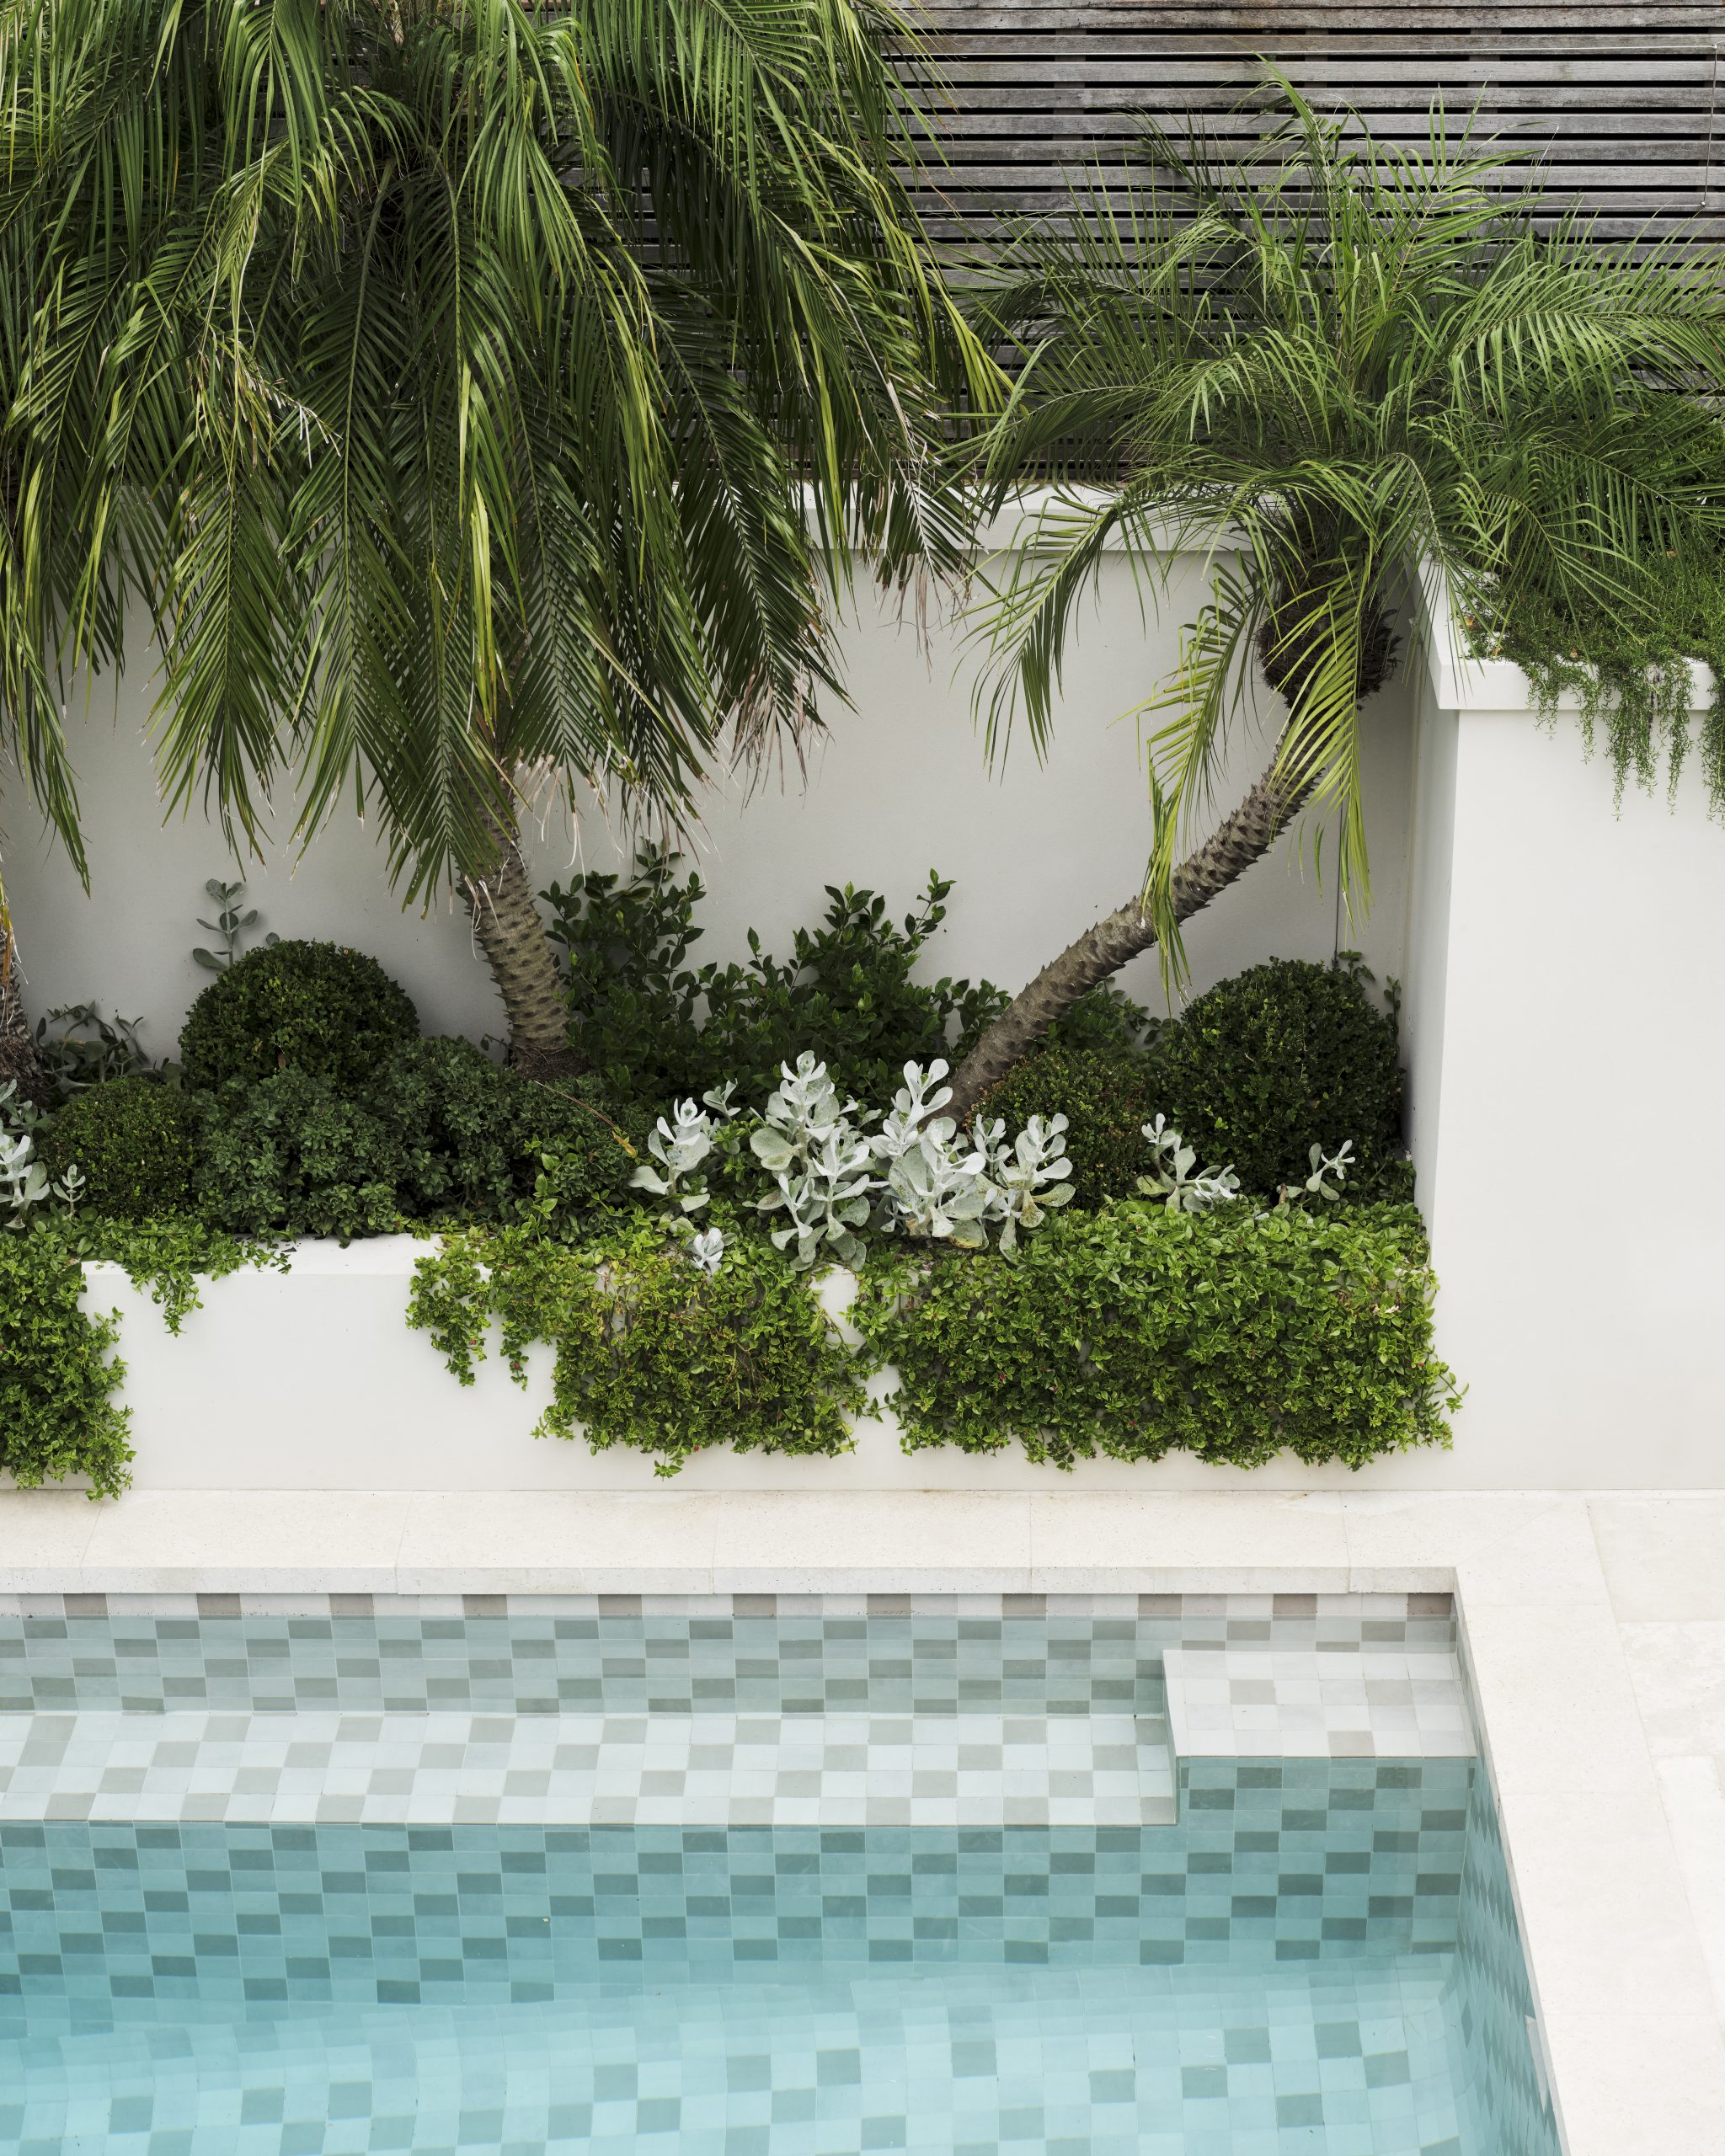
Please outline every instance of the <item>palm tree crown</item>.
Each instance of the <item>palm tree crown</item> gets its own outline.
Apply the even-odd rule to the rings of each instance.
[[[0,14],[0,244],[11,411],[6,421],[5,699],[42,784],[62,774],[49,724],[67,665],[113,661],[141,605],[154,618],[165,657],[158,748],[171,796],[205,792],[250,837],[283,765],[298,767],[308,832],[344,798],[378,808],[409,898],[452,879],[494,920],[522,803],[544,789],[616,791],[677,817],[727,744],[801,733],[839,684],[830,625],[851,542],[893,571],[953,554],[963,532],[936,450],[943,413],[990,372],[932,274],[900,183],[906,111],[884,47],[902,28],[879,0],[585,0],[547,16],[508,0],[11,0]]]
[[[1592,608],[1634,610],[1669,553],[1712,544],[1725,524],[1725,440],[1708,399],[1725,380],[1725,296],[1715,258],[1670,247],[1610,251],[1518,181],[1514,152],[1449,137],[1439,111],[1423,155],[1375,140],[1352,118],[1325,119],[1278,80],[1284,117],[1253,145],[1186,146],[1147,131],[1130,190],[1081,195],[1063,227],[1024,232],[986,275],[980,319],[1023,360],[1012,396],[985,447],[996,507],[1033,478],[1052,478],[1055,492],[989,610],[988,719],[997,744],[1021,711],[1039,744],[1049,727],[1075,610],[1112,544],[1157,579],[1183,552],[1210,558],[1213,586],[1173,678],[1146,699],[1156,832],[1145,891],[1122,915],[1121,935],[1088,955],[1094,979],[1157,941],[1171,977],[1179,970],[1179,923],[1246,864],[1182,857],[1210,803],[1224,744],[1250,695],[1254,664],[1282,697],[1276,749],[1249,821],[1258,852],[1309,800],[1336,808],[1343,889],[1365,887],[1367,857],[1359,785],[1361,703],[1387,675],[1395,629],[1423,573],[1437,571],[1461,613],[1509,619],[1532,593]]]

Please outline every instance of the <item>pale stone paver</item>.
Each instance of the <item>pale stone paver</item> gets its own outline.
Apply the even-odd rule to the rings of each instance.
[[[1592,1500],[1590,1516],[1667,1817],[1707,1960],[1716,2008],[1725,2025],[1725,1498],[1710,1492],[1653,1497],[1624,1497]]]

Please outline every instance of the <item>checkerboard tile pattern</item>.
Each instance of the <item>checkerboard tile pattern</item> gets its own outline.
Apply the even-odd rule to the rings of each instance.
[[[1488,1789],[1471,1752],[1447,1598],[73,1598],[0,1603],[0,2153],[53,2156],[88,2145],[116,2156],[355,2156],[360,2150],[532,2156],[844,2156],[876,2148],[972,2156],[1558,2156],[1527,2030],[1530,2002]]]
[[[61,2000],[95,2015],[142,1998],[166,2005],[218,1982],[246,2003],[544,2002],[566,1986],[641,1973],[690,1981],[760,1967],[991,1963],[1067,1967],[1266,1967],[1455,1950],[1472,1762],[1183,1762],[1181,1824],[1161,1828],[892,1829],[287,1826],[0,1823],[0,2036],[19,1997]]]
[[[1471,1761],[1188,1762],[1184,1820],[1178,1828],[859,1832],[0,1824],[0,2147],[55,2156],[86,2141],[117,2156],[355,2156],[360,2150],[662,2156],[829,2156],[873,2148],[972,2156],[1558,2156],[1519,2016],[1526,1994],[1487,1789]]]
[[[1172,1765],[1162,1716],[526,1716],[85,1712],[0,1716],[0,1819],[715,1825],[1130,1825],[1171,1822],[1175,1813]]]
[[[0,1714],[71,1710],[633,1714],[1129,1714],[1161,1711],[1161,1659],[1166,1649],[1300,1651],[1322,1655],[1454,1649],[1453,1613],[1447,1595],[1042,1597],[382,1597],[328,1594],[313,1597],[0,1597]]]
[[[880,2149],[923,2156],[1478,2156],[1453,2076],[1459,2005],[1454,1981],[1429,1960],[1337,1967],[1310,1983],[1274,1971],[1252,1978],[1220,1971],[992,1972],[935,1981],[913,1974],[790,1987],[748,1981],[664,1993],[609,1993],[573,2007],[419,2010],[409,2022],[377,2008],[275,2025],[270,2050],[235,2028],[123,2029],[120,2042],[66,2036],[0,2093],[0,2135],[25,2156],[54,2156],[83,2144],[149,2156],[296,2156],[387,2149],[440,2156],[484,2148],[585,2156],[800,2156]]]
[[[1459,1663],[1453,1652],[1386,1650],[1370,1654],[1270,1652],[1230,1647],[1217,1652],[1169,1648],[1164,1656],[1168,1725],[1174,1749],[1179,1756],[1417,1758],[1471,1755],[1477,1748]]]

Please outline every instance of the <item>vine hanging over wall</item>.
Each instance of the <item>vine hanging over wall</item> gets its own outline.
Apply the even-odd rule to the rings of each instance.
[[[92,1497],[116,1495],[131,1482],[130,1414],[112,1398],[124,1377],[124,1365],[112,1353],[119,1331],[115,1315],[93,1315],[82,1306],[83,1276],[76,1260],[49,1237],[0,1233],[0,1465],[24,1489],[76,1476],[88,1476]]]
[[[1092,1455],[1153,1460],[1178,1448],[1208,1461],[1253,1469],[1285,1449],[1309,1464],[1338,1459],[1354,1468],[1386,1453],[1450,1440],[1447,1417],[1461,1398],[1452,1374],[1434,1352],[1430,1310],[1434,1289],[1423,1225],[1411,1205],[1252,1214],[1240,1206],[1196,1216],[1162,1206],[1122,1205],[1060,1218],[1011,1264],[949,1254],[868,1272],[852,1318],[877,1355],[898,1367],[902,1387],[894,1401],[909,1449],[945,1444],[989,1453],[1020,1442],[1031,1459],[1065,1467]]]
[[[652,1454],[658,1473],[673,1475],[695,1454],[713,1446],[793,1454],[840,1454],[852,1444],[846,1416],[862,1411],[868,1364],[849,1351],[802,1273],[762,1238],[737,1238],[715,1272],[695,1261],[686,1244],[644,1224],[608,1241],[569,1246],[521,1230],[460,1234],[416,1263],[408,1323],[427,1332],[462,1383],[472,1385],[493,1321],[501,1324],[501,1351],[516,1381],[525,1384],[526,1350],[538,1342],[554,1349],[552,1401],[537,1428],[538,1435],[585,1439],[595,1451],[626,1444]]]
[[[847,1449],[868,1378],[885,1363],[897,1367],[901,1389],[890,1397],[909,1450],[947,1444],[992,1453],[1019,1442],[1031,1459],[1064,1467],[1094,1455],[1153,1460],[1178,1448],[1213,1462],[1253,1469],[1285,1449],[1309,1464],[1336,1459],[1351,1465],[1419,1444],[1445,1444],[1460,1391],[1432,1344],[1433,1281],[1422,1222],[1409,1205],[1250,1213],[1242,1206],[1195,1216],[1162,1203],[1128,1203],[1059,1218],[1014,1256],[948,1248],[869,1257],[851,1315],[862,1343],[848,1349],[804,1273],[756,1237],[729,1239],[710,1273],[685,1241],[644,1226],[607,1242],[563,1246],[520,1230],[457,1235],[418,1262],[409,1315],[468,1385],[495,1322],[512,1374],[524,1384],[528,1347],[545,1342],[555,1351],[552,1397],[538,1433],[646,1450],[665,1475],[707,1447],[830,1455]]]

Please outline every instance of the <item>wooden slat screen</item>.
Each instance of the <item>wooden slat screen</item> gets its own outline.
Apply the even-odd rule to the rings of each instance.
[[[951,101],[934,113],[948,163],[924,200],[933,229],[950,237],[980,231],[1001,210],[1059,213],[1071,178],[1117,173],[1119,146],[1144,111],[1173,126],[1196,117],[1213,137],[1263,124],[1235,109],[1259,78],[1258,56],[1270,58],[1319,106],[1353,106],[1381,136],[1423,144],[1434,97],[1456,120],[1479,104],[1479,130],[1537,144],[1544,185],[1597,216],[1599,234],[1616,239],[1698,219],[1710,233],[1725,236],[1725,120],[1718,113],[1725,8],[1719,0],[1672,0],[1670,4],[1456,6],[1386,0],[1376,5],[1181,5],[1174,0],[1095,0],[1054,7],[1031,0],[933,0],[925,11]]]

